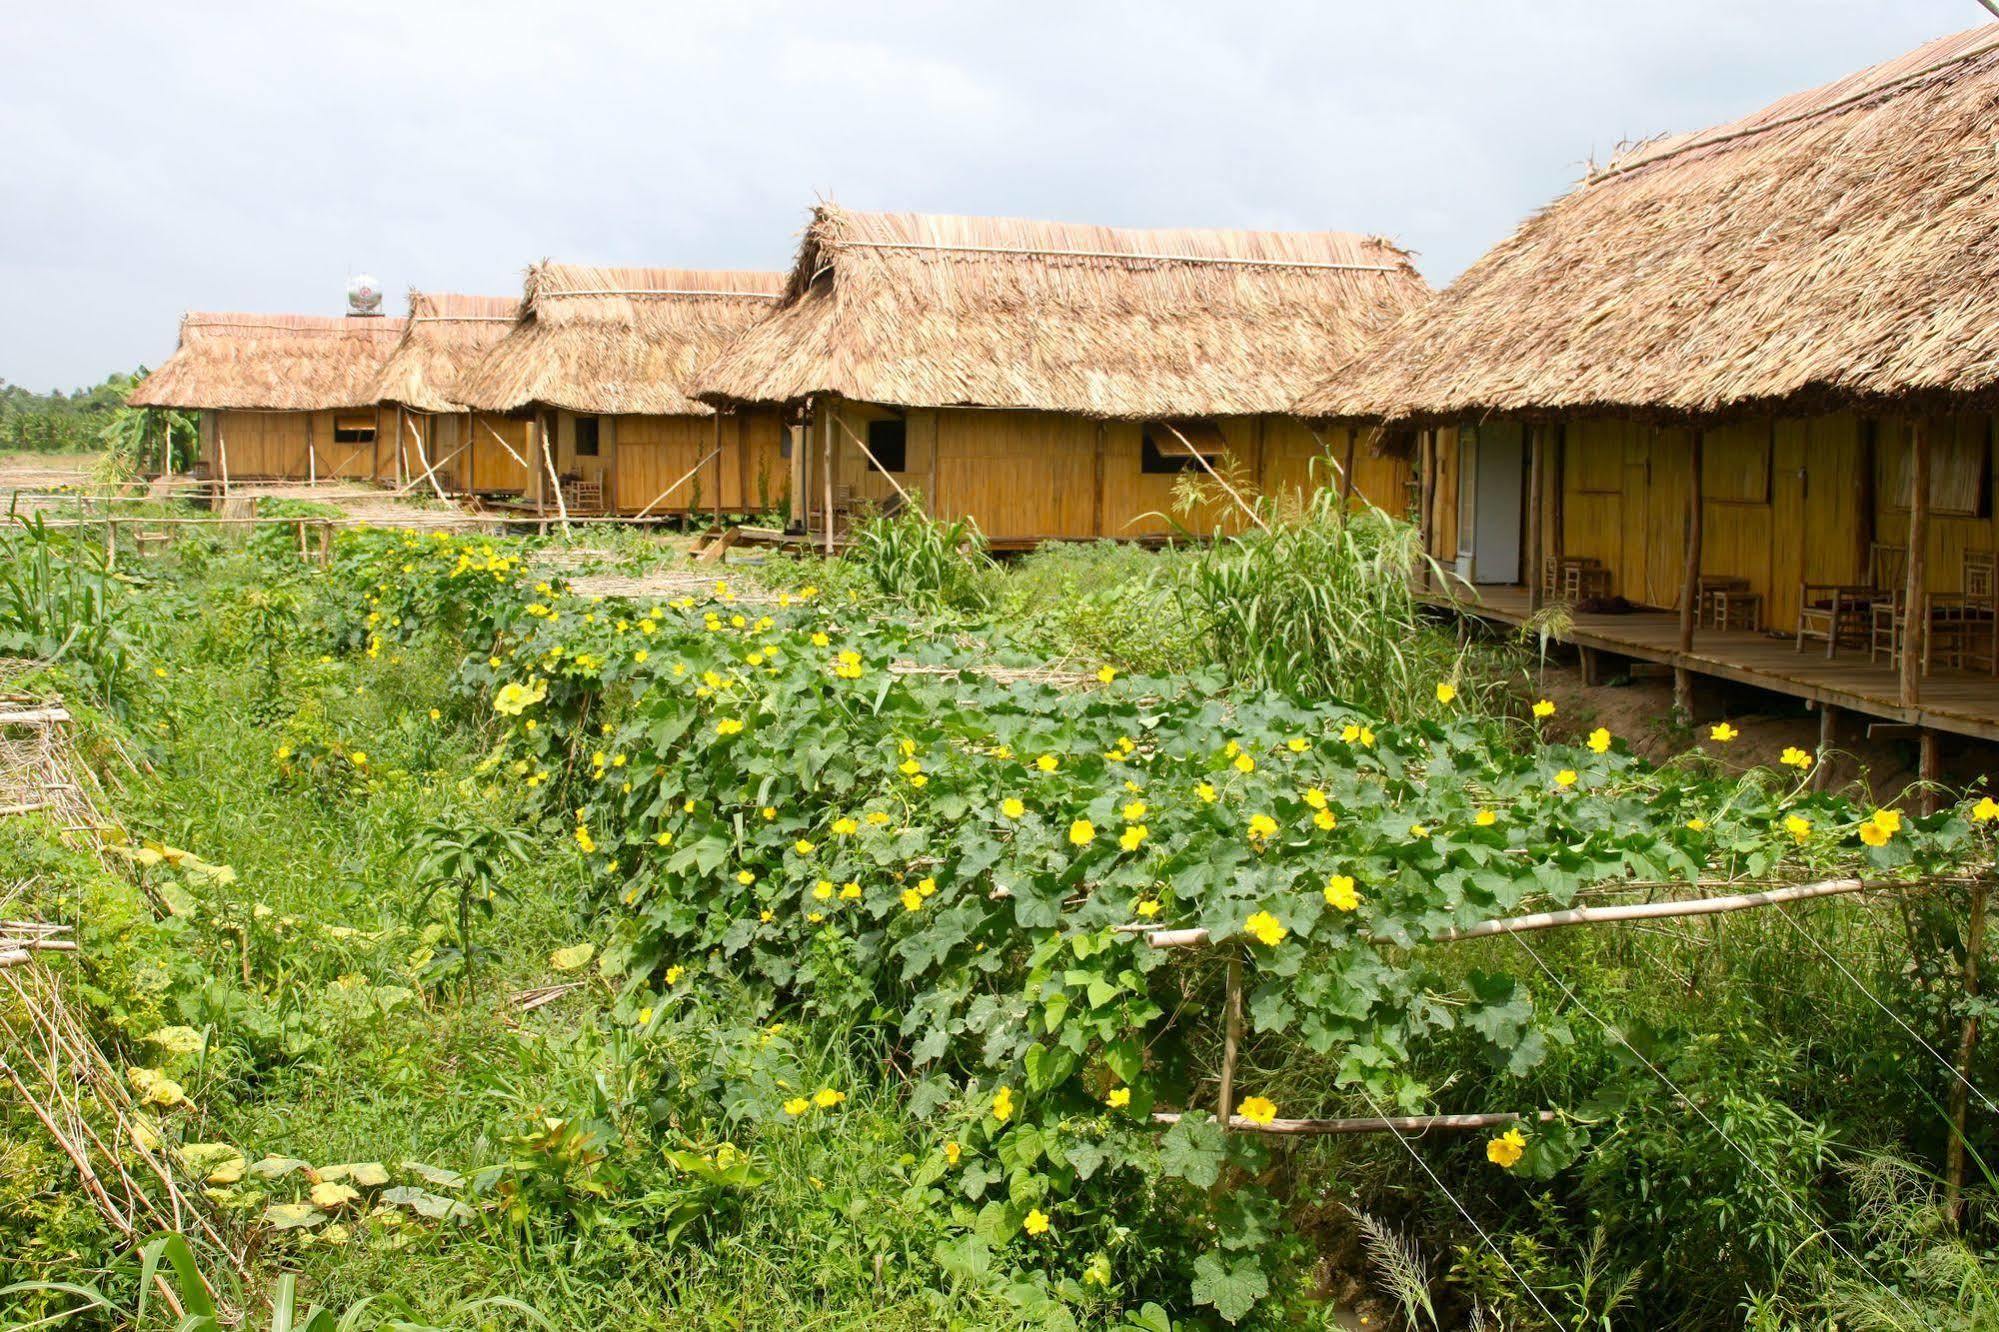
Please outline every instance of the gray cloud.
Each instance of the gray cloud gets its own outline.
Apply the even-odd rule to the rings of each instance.
[[[858,207],[1020,215],[1120,224],[1360,229],[1385,233],[1419,251],[1425,274],[1443,283],[1620,141],[1719,121],[1981,20],[1974,0],[1693,0],[1647,6],[1571,0],[1217,3],[985,0],[927,4],[856,0],[838,7],[760,0],[718,4],[344,3],[14,4],[6,19],[15,53],[0,93],[6,191],[0,215],[0,376],[35,388],[83,383],[170,351],[179,312],[190,307],[337,313],[345,274],[365,267],[396,293],[406,286],[511,293],[533,259],[746,267],[784,267],[806,208],[821,193]]]

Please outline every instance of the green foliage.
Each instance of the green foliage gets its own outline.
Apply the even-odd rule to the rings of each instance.
[[[878,593],[893,597],[919,611],[974,610],[985,605],[985,589],[979,575],[990,563],[984,538],[970,517],[943,523],[913,509],[893,516],[872,512],[854,524],[848,534],[847,560]]]
[[[58,389],[42,395],[0,380],[0,451],[52,454],[96,451],[107,444],[102,435],[113,418],[126,411],[123,400],[145,371],[112,374],[99,384],[66,394]],[[153,453],[157,456],[157,433]]]
[[[79,545],[70,532],[49,527],[36,515],[0,533],[0,656],[20,657],[65,667],[100,702],[115,703],[124,698],[132,639],[122,622],[124,591],[105,567],[96,548]]]
[[[419,914],[440,891],[454,896],[458,936],[457,965],[468,989],[473,985],[476,957],[470,933],[470,918],[475,909],[491,918],[496,900],[505,890],[505,870],[528,855],[533,844],[527,834],[519,828],[461,815],[449,815],[428,821],[417,830],[413,848],[418,885],[427,888]],[[432,974],[442,974],[451,967],[441,956]]]

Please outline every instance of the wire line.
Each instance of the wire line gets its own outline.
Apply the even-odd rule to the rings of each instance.
[[[1767,1168],[1737,1143],[1669,1076],[1634,1046],[1622,1033],[1589,1007],[1561,977],[1557,975],[1521,935],[1513,933],[1510,938],[1528,953],[1537,966],[1578,1007],[1594,1020],[1693,1110],[1713,1132],[1771,1184],[1778,1194],[1786,1200],[1803,1220],[1819,1231],[1838,1252],[1884,1291],[1892,1296],[1922,1324],[1922,1314],[1898,1290],[1883,1281],[1842,1243],[1830,1226],[1819,1223]]]
[[[1363,1085],[1359,1090],[1377,1117],[1388,1123],[1389,1130],[1436,1187],[1444,1194],[1458,1212],[1472,1227],[1547,1318],[1551,1326],[1560,1327],[1561,1323],[1549,1309],[1535,1290],[1521,1275],[1502,1250],[1457,1197],[1420,1156],[1400,1130],[1396,1127]]]

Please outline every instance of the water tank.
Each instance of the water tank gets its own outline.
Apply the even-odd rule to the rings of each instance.
[[[373,275],[364,273],[349,277],[346,288],[349,316],[379,316],[381,312],[382,294],[380,284]]]

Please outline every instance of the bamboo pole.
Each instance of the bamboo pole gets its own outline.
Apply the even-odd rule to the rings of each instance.
[[[478,424],[487,430],[516,463],[531,473],[533,470],[532,466],[524,456],[515,450],[493,426],[480,416]],[[534,424],[530,421],[530,432]]]
[[[721,457],[724,445],[723,440],[722,414],[719,408],[713,412],[714,429],[713,433],[714,445],[710,455],[715,461],[714,492],[712,500],[713,523],[719,534],[723,521],[723,492],[724,470]]]
[[[398,494],[404,493],[424,480],[428,480],[440,501],[448,502],[448,498],[435,475],[436,468],[443,460],[436,463],[429,463],[422,436],[409,414],[399,409],[399,413],[416,446],[418,462],[425,464],[422,476],[398,490]]]
[[[1527,431],[1529,493],[1527,518],[1528,596],[1530,614],[1542,610],[1544,597],[1543,545],[1545,540],[1544,529],[1543,426],[1527,425]],[[1439,450],[1433,445],[1432,460],[1433,468]]]
[[[1745,894],[1696,899],[1596,907],[1583,907],[1490,920],[1441,932],[1422,942],[1441,943],[1589,924],[1716,915],[1796,901],[1890,889],[1932,886],[1937,880],[1884,880],[1834,879]],[[1120,932],[1145,934],[1149,946],[1160,949],[1204,946],[1211,941],[1208,929],[1155,930],[1143,925],[1129,924],[1117,927]]]
[[[1927,422],[1919,415],[1911,425],[1911,490],[1906,560],[1906,583],[1903,600],[1904,625],[1900,669],[1900,701],[1903,707],[1914,708],[1921,700],[1921,673],[1927,664],[1929,616],[1925,585],[1930,509],[1931,450]]]
[[[1288,1136],[1356,1134],[1374,1132],[1419,1133],[1436,1130],[1445,1131],[1475,1130],[1530,1121],[1549,1124],[1559,1117],[1553,1110],[1544,1110],[1528,1114],[1509,1112],[1404,1116],[1382,1118],[1274,1119],[1265,1124],[1234,1114],[1226,1125],[1232,1131]],[[1180,1112],[1153,1112],[1152,1122],[1169,1125],[1179,1122],[1183,1116]]]
[[[1160,421],[1161,425],[1174,434],[1186,450],[1218,485],[1228,494],[1257,527],[1267,533],[1270,529],[1262,518],[1227,481],[1223,479],[1215,469],[1178,428],[1166,421]]]
[[[834,459],[835,439],[832,426],[833,407],[829,399],[826,404],[827,419],[822,422],[822,440],[824,549],[824,554],[830,558],[834,552]]]
[[[1980,1022],[1978,1012],[1981,982],[1980,967],[1987,920],[1987,884],[1982,881],[1973,885],[1962,972],[1962,987],[1968,1010],[1963,1020],[1955,1067],[1956,1079],[1950,1093],[1950,1112],[1953,1131],[1947,1154],[1946,1214],[1954,1228],[1961,1222],[1966,1159],[1967,1094],[1971,1064],[1979,1036]]]
[[[545,421],[539,423],[538,433],[540,437],[541,457],[549,482],[553,489],[560,519],[565,535],[569,532],[570,517],[554,465],[549,431]]]
[[[802,532],[809,532],[809,500],[807,462],[809,451],[809,428],[802,419],[797,426],[785,425],[791,444],[789,501],[791,524]]]
[[[1234,1079],[1243,1026],[1242,961],[1239,951],[1232,953],[1227,964],[1225,999],[1225,1027],[1223,1059],[1219,1079],[1217,1121],[1226,1129],[1234,1121]]]

